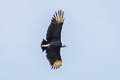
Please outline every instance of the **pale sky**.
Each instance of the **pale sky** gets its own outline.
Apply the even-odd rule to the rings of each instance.
[[[120,0],[1,0],[0,3],[0,80],[120,80]],[[68,47],[61,50],[61,54],[63,62],[63,66],[56,70],[51,70],[51,68],[48,61],[47,61],[45,53],[42,53],[40,46],[42,39],[46,37],[46,32],[50,23],[50,21],[54,12],[59,10],[59,9],[63,10],[65,14],[65,21],[63,26],[62,35],[62,42],[66,44]]]

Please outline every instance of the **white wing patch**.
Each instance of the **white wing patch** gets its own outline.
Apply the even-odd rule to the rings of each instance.
[[[55,14],[53,16],[51,21],[53,22],[51,23],[59,23],[57,24],[62,23],[64,22],[64,17],[63,19],[64,15],[64,12],[60,10],[57,12],[59,13],[55,12]]]
[[[60,67],[61,65],[62,67],[62,61],[60,60],[56,60],[52,66],[53,69],[56,69]]]

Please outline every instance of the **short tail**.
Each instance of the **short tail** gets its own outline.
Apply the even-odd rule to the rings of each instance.
[[[46,47],[42,47],[42,45],[45,45],[49,43],[47,41],[43,39],[42,44],[41,42],[41,47],[42,51],[44,51],[48,48]]]

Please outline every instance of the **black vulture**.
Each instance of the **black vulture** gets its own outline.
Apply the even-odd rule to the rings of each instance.
[[[46,41],[44,38],[41,44],[42,51],[46,51],[46,56],[48,60],[50,63],[52,69],[56,69],[60,67],[61,65],[62,67],[62,61],[61,57],[60,52],[61,47],[66,47],[66,45],[61,42],[61,32],[64,21],[64,12],[60,10],[59,9],[57,13],[56,11],[52,18],[51,22],[47,31],[46,37]]]

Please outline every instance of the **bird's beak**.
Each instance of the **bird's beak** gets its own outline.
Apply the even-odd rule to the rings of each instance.
[[[64,45],[64,47],[69,47],[65,45]]]
[[[68,47],[64,44],[62,44],[62,47]]]

